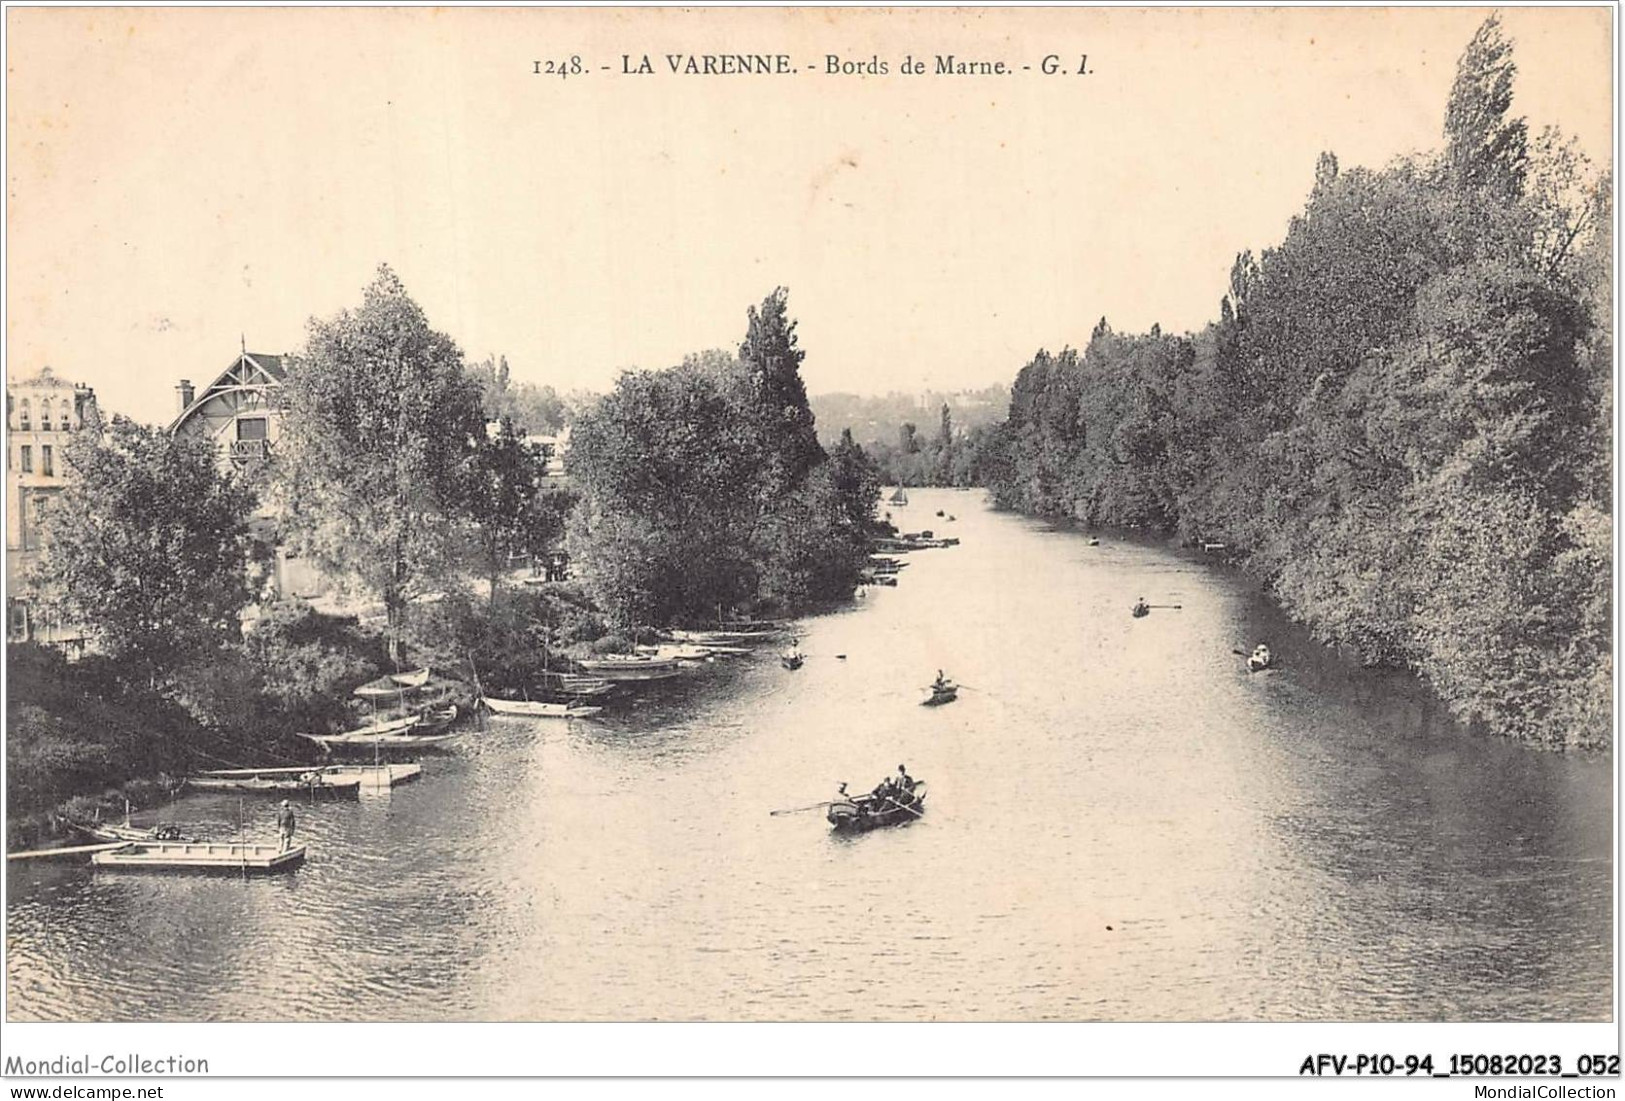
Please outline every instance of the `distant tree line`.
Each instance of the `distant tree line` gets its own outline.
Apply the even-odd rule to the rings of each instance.
[[[1009,406],[1009,389],[1001,384],[977,390],[943,394],[933,391],[922,396],[893,393],[878,398],[839,393],[816,395],[810,400],[825,439],[834,440],[844,431],[859,439],[877,468],[883,484],[914,486],[969,486],[977,483],[977,463],[981,452]]]
[[[1084,350],[1040,351],[1015,379],[1008,419],[981,455],[978,473],[1005,507],[1222,543],[1319,639],[1355,647],[1367,662],[1414,667],[1430,680],[1459,717],[1528,741],[1567,745],[1606,744],[1611,710],[1611,219],[1609,180],[1594,174],[1572,141],[1550,128],[1531,140],[1524,120],[1509,116],[1515,67],[1509,43],[1492,15],[1462,55],[1447,109],[1442,153],[1349,172],[1323,153],[1309,200],[1278,247],[1237,259],[1216,321],[1195,335],[1115,333],[1102,318]]]

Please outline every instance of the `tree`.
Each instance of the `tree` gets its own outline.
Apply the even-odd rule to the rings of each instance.
[[[739,359],[752,383],[755,422],[774,465],[773,493],[779,494],[798,486],[812,468],[823,462],[826,456],[817,438],[814,420],[799,369],[806,354],[797,347],[796,322],[787,316],[787,289],[779,286],[758,307],[749,308],[747,334],[739,349]]]
[[[322,569],[378,597],[386,609],[391,660],[399,662],[401,617],[411,601],[443,585],[453,575],[473,457],[485,433],[479,386],[464,373],[461,352],[450,338],[434,330],[393,272],[382,265],[357,310],[310,322],[307,355],[295,361],[284,384],[285,418],[275,477],[285,520],[284,535]]]
[[[523,434],[541,435],[555,433],[563,427],[569,417],[566,405],[552,386],[539,386],[525,381],[514,385],[506,356],[494,358],[490,357],[469,367],[469,375],[480,385],[482,404],[487,421],[499,421],[505,417],[514,420]]]
[[[756,577],[749,546],[750,531],[764,511],[766,471],[754,420],[752,383],[739,363],[721,352],[689,358],[680,368],[623,373],[614,390],[575,423],[567,464],[583,496],[571,526],[571,551],[596,598],[619,627],[714,615],[717,605],[733,606],[754,598]]]
[[[503,417],[494,436],[489,434],[477,443],[465,506],[474,523],[481,567],[490,584],[490,602],[495,605],[501,578],[513,556],[541,551],[561,533],[562,519],[555,499],[544,496],[545,458],[524,438],[511,418]]]
[[[146,686],[158,686],[190,657],[232,641],[239,632],[239,615],[249,598],[246,576],[250,550],[247,522],[255,500],[242,485],[222,472],[212,442],[145,427],[118,415],[102,434],[78,433],[64,452],[74,480],[56,498],[43,526],[44,549],[34,579],[44,604],[65,621],[82,624],[104,653],[138,672]]]
[[[939,431],[936,442],[936,465],[934,481],[940,485],[953,485],[953,424],[952,415],[948,405],[945,401],[941,406]]]
[[[1527,168],[1527,124],[1523,118],[1507,119],[1513,96],[1513,82],[1516,72],[1511,43],[1503,35],[1498,14],[1492,14],[1481,24],[1460,59],[1445,116],[1446,162],[1459,184],[1467,188],[1488,188],[1507,198],[1521,195]]]
[[[875,464],[860,446],[855,443],[850,429],[843,429],[839,442],[830,453],[830,466],[832,483],[840,501],[845,523],[852,529],[860,533],[868,531],[873,522],[876,508],[880,495],[880,476]]]

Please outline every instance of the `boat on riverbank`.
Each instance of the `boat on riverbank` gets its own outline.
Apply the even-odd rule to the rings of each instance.
[[[578,662],[587,672],[611,681],[639,681],[665,679],[679,675],[680,664],[674,659],[632,654],[618,654],[583,659]]]
[[[135,828],[127,822],[123,824],[88,823],[67,819],[68,828],[100,842],[190,841],[178,826],[171,824],[161,824],[146,828]]]
[[[338,766],[315,768],[287,767],[209,770],[195,774],[189,778],[191,788],[201,791],[249,794],[285,794],[340,797],[356,795],[361,787],[361,775]]]
[[[912,788],[901,790],[890,788],[886,792],[847,797],[831,802],[825,817],[836,832],[860,833],[884,826],[904,824],[923,817],[926,786],[924,781],[914,781]]]
[[[587,674],[552,672],[540,673],[540,687],[547,692],[560,696],[573,697],[597,697],[606,695],[612,691],[614,686],[608,679]]]
[[[462,735],[460,731],[455,731],[419,734],[411,731],[381,733],[368,729],[332,735],[316,735],[305,733],[299,735],[331,750],[363,749],[376,752],[389,752],[430,748],[440,746]]]
[[[715,651],[708,647],[693,643],[666,643],[655,646],[637,646],[638,655],[691,663],[699,663],[709,661],[715,655]]]
[[[267,874],[293,870],[306,859],[306,846],[298,846],[282,851],[278,845],[236,842],[132,842],[124,846],[94,853],[90,859],[96,867],[154,871],[193,871],[238,874]]]
[[[537,718],[554,718],[567,719],[586,718],[601,713],[603,707],[563,703],[522,700],[518,701],[482,696],[482,703],[494,714],[508,716],[519,716]]]

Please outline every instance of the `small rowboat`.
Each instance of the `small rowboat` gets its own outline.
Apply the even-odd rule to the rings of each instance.
[[[789,650],[780,655],[781,663],[786,670],[794,671],[802,667],[806,656],[798,650]]]
[[[306,858],[306,847],[300,846],[283,851],[277,845],[233,842],[132,842],[124,846],[95,853],[91,859],[93,864],[100,867],[141,870],[180,871],[210,871],[235,874],[266,874],[293,870]]]
[[[669,632],[670,636],[679,642],[697,645],[712,649],[722,646],[738,646],[746,643],[763,641],[766,632],[735,630],[689,630],[677,629]]]
[[[417,670],[389,675],[387,679],[393,682],[398,686],[404,688],[421,688],[428,682],[430,675],[430,670],[427,666]]]
[[[639,646],[637,650],[638,654],[654,657],[658,659],[667,659],[683,662],[705,662],[713,656],[714,651],[707,647],[691,643],[669,643],[656,646]]]
[[[456,704],[449,704],[443,707],[427,709],[420,716],[421,720],[416,729],[422,731],[438,730],[451,724],[458,716],[459,710]]]
[[[482,702],[493,714],[539,718],[562,718],[566,719],[585,718],[601,713],[602,707],[549,702],[504,700],[490,697],[482,697]]]
[[[382,750],[415,749],[437,746],[460,736],[458,731],[418,734],[410,731],[420,721],[418,716],[411,716],[406,725],[393,730],[368,728],[330,735],[300,734],[302,736],[330,749],[353,747]]]
[[[114,842],[185,841],[189,840],[176,825],[163,824],[144,829],[126,825],[68,821],[69,828],[101,842]]]
[[[355,795],[361,785],[361,777],[353,772],[336,768],[277,768],[210,770],[191,776],[191,786],[196,790],[253,794],[307,794]]]
[[[680,669],[676,659],[621,654],[595,658],[583,659],[579,664],[590,673],[612,681],[665,679],[679,675]]]
[[[584,674],[545,672],[542,676],[542,686],[549,691],[571,696],[600,696],[611,692],[614,686],[612,682],[604,678]]]
[[[1247,658],[1247,666],[1250,673],[1262,672],[1272,667],[1274,662],[1273,656],[1267,645],[1259,644]]]
[[[953,701],[957,699],[958,686],[952,682],[941,682],[930,686],[925,689],[925,698],[921,700],[921,706],[939,706]]]
[[[924,781],[916,781],[911,790],[882,795],[868,794],[840,799],[830,804],[826,817],[836,832],[860,833],[884,826],[903,824],[923,817],[926,788]]]

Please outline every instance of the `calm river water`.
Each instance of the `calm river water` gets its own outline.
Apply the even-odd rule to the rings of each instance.
[[[1084,537],[986,508],[979,493],[918,490],[898,522],[961,537],[962,546],[913,554],[900,584],[802,626],[806,667],[786,673],[769,652],[710,665],[589,723],[496,720],[388,797],[304,808],[299,831],[312,856],[297,874],[262,880],[156,876],[39,865],[9,869],[7,982],[13,1018],[100,1020],[1049,1020],[1604,1020],[1611,1013],[1611,774],[1608,759],[1550,755],[1445,729],[1406,680],[1346,671],[1226,574],[1158,547]],[[930,784],[929,814],[915,824],[851,838],[832,835],[819,813],[770,817],[769,811],[826,799],[840,780],[862,791],[902,763]],[[150,817],[233,829],[239,800],[192,796]],[[919,690],[941,667],[968,686],[954,705],[922,709]],[[1233,652],[1268,638],[1284,668],[1250,678]],[[274,803],[248,799],[251,827],[270,840]],[[1128,615],[1137,596],[1183,608]]]

